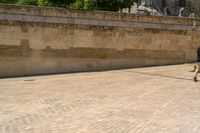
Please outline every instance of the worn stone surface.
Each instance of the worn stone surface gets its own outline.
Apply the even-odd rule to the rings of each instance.
[[[133,69],[122,70],[102,72],[81,73],[54,75],[4,79],[0,79],[0,133],[200,133],[200,91],[199,82],[195,83],[192,80],[194,73],[188,71],[193,70],[193,65],[178,65],[176,66],[169,66]]]

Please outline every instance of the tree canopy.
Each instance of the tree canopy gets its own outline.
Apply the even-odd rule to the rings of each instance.
[[[65,7],[69,6],[70,4],[76,2],[76,0],[48,0],[50,4],[51,2],[52,6]]]
[[[20,4],[33,5],[40,6],[44,6],[61,7],[73,9],[79,9],[92,10],[96,10],[113,11],[119,11],[123,8],[127,8],[131,7],[131,6],[135,0],[0,0],[0,3],[5,3]]]
[[[88,8],[91,9],[99,10],[112,11],[118,11],[122,9],[123,8],[130,8],[133,3],[135,0],[89,0]]]

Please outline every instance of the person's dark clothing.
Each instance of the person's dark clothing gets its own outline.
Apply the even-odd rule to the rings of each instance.
[[[197,50],[197,62],[200,62],[200,45]]]

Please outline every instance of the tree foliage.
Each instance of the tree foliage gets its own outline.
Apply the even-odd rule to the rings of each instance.
[[[0,0],[0,3],[4,3],[19,4],[31,5],[42,6],[53,6],[62,7],[66,7],[72,3],[76,1],[77,0]]]
[[[75,2],[77,0],[49,0],[49,2],[50,2],[52,6],[62,7],[66,7],[70,5],[70,4]]]
[[[131,6],[135,0],[0,0],[0,3],[4,3],[21,4],[31,5],[42,6],[46,6],[61,7],[74,9],[78,9],[95,10],[114,11],[118,11],[122,9],[123,8],[127,8],[131,7]]]
[[[9,3],[13,4],[17,2],[19,0],[0,0],[0,3]]]
[[[132,5],[133,5],[134,0],[89,0],[88,3],[88,9],[102,10],[109,11],[118,11],[122,9],[123,8],[130,8],[131,6]]]

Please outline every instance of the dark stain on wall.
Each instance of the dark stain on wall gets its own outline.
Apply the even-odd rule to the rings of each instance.
[[[114,49],[96,48],[79,48],[59,49],[52,49],[51,47],[47,47],[47,48],[42,50],[38,50],[30,49],[29,45],[21,44],[21,46],[16,46],[0,45],[0,56],[3,57],[32,57],[33,54],[37,52],[38,53],[37,57],[42,58],[87,58],[106,59],[154,59],[177,60],[177,59],[184,60],[185,58],[185,52],[181,51],[156,50],[138,49],[130,49],[118,50]]]

